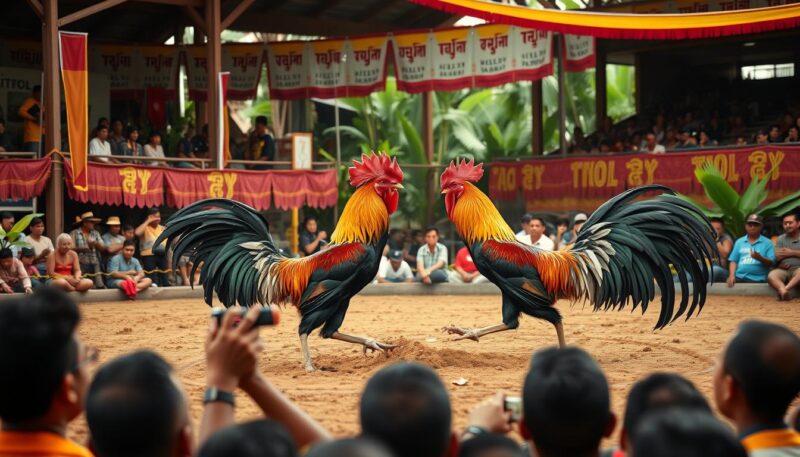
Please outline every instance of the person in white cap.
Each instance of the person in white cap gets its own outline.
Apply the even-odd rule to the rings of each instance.
[[[584,213],[579,213],[574,216],[572,229],[568,232],[564,234],[562,238],[559,246],[559,250],[568,250],[574,243],[577,237],[577,234],[580,230],[584,223],[588,220],[588,216]]]

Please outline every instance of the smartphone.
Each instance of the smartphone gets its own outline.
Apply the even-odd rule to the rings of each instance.
[[[280,320],[280,310],[277,306],[271,305],[266,307],[262,307],[258,317],[254,325],[257,326],[271,326],[278,325]],[[210,315],[217,320],[218,326],[221,322],[223,317],[228,310],[225,308],[213,308]],[[240,313],[239,320],[243,319],[249,310],[244,308]]]
[[[518,422],[522,416],[522,401],[521,397],[515,396],[506,396],[504,400],[504,410],[511,412],[511,422]]]

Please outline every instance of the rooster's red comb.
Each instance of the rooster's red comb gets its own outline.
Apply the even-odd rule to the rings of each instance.
[[[475,165],[474,159],[472,159],[468,162],[464,159],[454,164],[453,160],[441,175],[440,183],[442,190],[448,187],[455,182],[465,182],[463,181],[477,182],[483,175],[483,164],[481,163]]]
[[[358,187],[368,182],[383,177],[393,183],[402,183],[403,179],[403,173],[398,164],[395,158],[391,158],[385,153],[374,154],[374,152],[369,155],[363,154],[360,162],[353,160],[353,166],[349,168],[349,175],[351,186]]]

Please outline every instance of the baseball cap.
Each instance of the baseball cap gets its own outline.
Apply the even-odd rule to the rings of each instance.
[[[746,218],[746,223],[753,223],[761,225],[763,225],[762,217],[757,214],[751,214]]]
[[[575,215],[573,221],[575,223],[586,222],[588,218],[586,214],[584,213],[579,213]]]
[[[401,260],[402,258],[402,252],[399,250],[391,250],[389,254],[389,259],[392,260]]]

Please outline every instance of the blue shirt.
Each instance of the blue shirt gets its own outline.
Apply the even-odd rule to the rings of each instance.
[[[729,262],[736,262],[737,265],[735,274],[736,278],[745,279],[755,282],[766,282],[769,268],[749,255],[752,250],[756,252],[775,263],[776,258],[773,244],[769,239],[763,236],[759,236],[755,243],[750,243],[746,235],[736,241],[728,259]]]
[[[124,258],[122,254],[117,254],[109,260],[108,268],[109,272],[125,272],[133,270],[137,272],[143,271],[139,260],[134,257],[133,256],[128,263]]]

